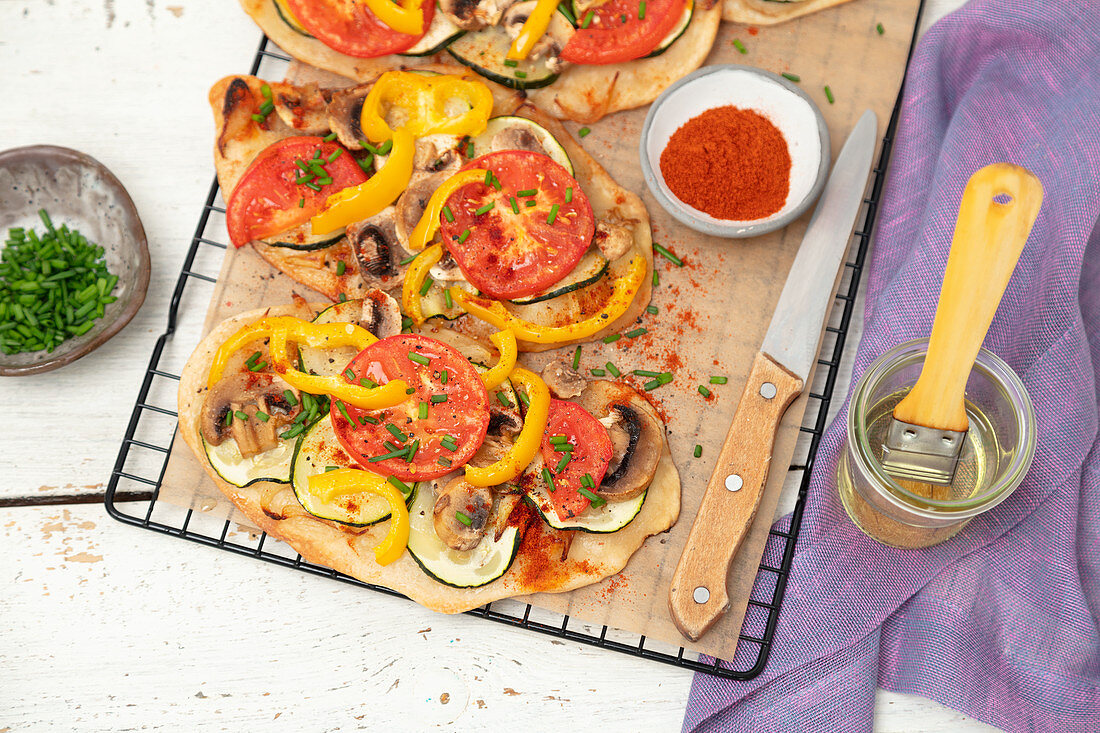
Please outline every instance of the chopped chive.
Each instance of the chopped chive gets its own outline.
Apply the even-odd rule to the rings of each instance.
[[[453,223],[455,219],[452,212],[449,207],[445,205],[442,208],[442,212],[445,217],[449,223]]]
[[[283,391],[283,393],[285,399],[292,407],[297,405],[298,401],[291,389],[287,389]]]
[[[503,391],[497,391],[496,395],[498,402],[504,407],[513,407],[511,402],[504,393]]]
[[[528,207],[533,207],[537,205],[536,201],[532,199],[525,202],[525,206]]]
[[[466,158],[474,158],[474,143],[471,141],[469,141],[466,146]]]
[[[557,214],[559,210],[559,204],[555,203],[552,206],[549,214],[547,220],[547,224],[553,224],[557,217]]]
[[[406,316],[402,316],[402,331],[406,331],[410,329],[412,325],[413,321],[410,317]]]
[[[304,204],[305,202],[304,197],[300,197],[298,206],[300,207],[298,208],[304,208]]]
[[[440,440],[441,446],[450,451],[453,452],[458,449],[457,443],[455,439],[451,436],[447,436]]]
[[[379,152],[377,148],[365,140],[360,140],[360,145],[371,154],[372,157]]]
[[[607,375],[604,369],[595,368],[591,368],[590,373],[595,376],[602,376],[600,377]]]
[[[326,473],[338,470],[340,466],[332,465],[327,465],[329,466],[325,466],[324,471]]]
[[[644,384],[643,387],[646,391],[651,391],[662,385],[661,380],[655,379]]]
[[[337,265],[336,272],[338,276],[343,276],[346,271],[346,262],[340,260]]]
[[[430,396],[430,402],[434,404],[438,404],[442,403],[447,402],[448,398],[447,394],[439,394]]]
[[[537,195],[538,192],[537,189],[523,189],[525,190],[518,191],[516,195],[520,197],[528,197]]]
[[[399,264],[403,266],[408,264],[415,260],[418,255],[414,254],[402,259]]]
[[[390,152],[393,143],[392,139],[387,140],[377,147],[377,154],[382,155],[386,155]]]
[[[420,443],[420,439],[416,439],[407,450],[406,462],[411,463],[414,459],[415,456],[418,451]]]
[[[711,376],[709,380],[710,384],[718,384],[720,385],[727,384],[729,378],[722,376]]]
[[[613,376],[617,378],[621,376],[620,370],[611,362],[607,362],[605,366],[608,372]]]
[[[570,461],[571,455],[567,451],[562,457],[555,469],[554,473],[559,474],[563,471]]]
[[[652,279],[652,283],[653,287],[657,287],[659,284],[659,276],[658,271],[654,270]]]
[[[444,457],[440,457],[436,459],[438,464],[448,468],[452,467],[452,461],[449,459]]]
[[[638,19],[644,19],[646,15],[646,0],[640,0],[639,6]]]
[[[387,448],[387,450],[393,451],[397,451],[399,450],[403,452],[405,449],[400,447],[395,443],[391,441],[384,441],[383,446]]]
[[[460,511],[456,510],[455,515],[456,519],[462,523],[467,526],[472,526],[472,520],[467,515]]]
[[[343,148],[338,148],[326,159],[328,163],[332,163],[343,154]]]
[[[234,411],[231,410],[227,412],[225,422],[226,426],[231,425],[234,415]]]
[[[250,366],[255,363],[257,359],[259,359],[262,355],[262,351],[256,351],[245,361],[246,365]]]
[[[342,303],[347,301],[347,294],[343,292],[341,292],[338,298],[338,302]]]
[[[258,123],[262,123],[266,121],[266,116],[254,112],[251,116],[252,120]]]
[[[495,202],[490,201],[490,202],[479,208],[475,210],[474,214],[479,216],[487,213],[495,208]]]
[[[572,368],[576,371],[579,367],[581,355],[581,347],[582,346],[578,345],[575,350],[572,362]]]
[[[408,436],[401,431],[397,426],[391,423],[387,423],[384,428],[398,440],[402,442],[407,441]]]
[[[657,379],[662,385],[670,383],[673,379],[673,375],[669,372],[664,372],[658,375]]]
[[[449,309],[454,308],[453,299],[449,289],[445,289],[444,292],[445,307]]]
[[[650,306],[647,306],[646,311],[651,314],[657,314],[659,311],[658,307],[652,305],[648,305]]]
[[[597,508],[605,504],[606,500],[592,492],[590,489],[583,487],[578,488],[578,493],[589,499],[592,507]]]
[[[829,104],[835,104],[835,99],[831,90],[827,84],[824,88],[824,91]]]
[[[398,450],[394,450],[387,453],[368,458],[368,461],[374,463],[395,458],[403,457],[405,454],[407,449],[402,449]]]
[[[733,45],[739,53],[743,54],[747,54],[747,50],[743,43],[738,39],[733,40]]]
[[[680,258],[668,249],[657,243],[653,243],[653,249],[659,254],[677,266],[682,267],[684,263],[681,258]]]
[[[514,72],[515,77],[518,78],[522,79],[527,78],[527,73],[524,71],[518,70]]]
[[[530,403],[530,399],[525,392],[522,391],[517,393],[521,402],[523,402],[524,406],[528,406],[529,408]]]
[[[426,295],[429,290],[434,282],[434,280],[431,276],[427,276],[421,286],[418,293],[422,296]]]
[[[552,477],[548,468],[543,467],[541,474],[544,481],[547,485],[552,494],[556,489]]]
[[[372,380],[366,377],[358,379],[361,386],[369,388],[377,388],[378,384]]]
[[[446,384],[449,377],[449,373],[447,369],[443,369],[440,376],[441,383]]]
[[[272,92],[270,86],[264,82],[261,87],[261,93],[265,99],[272,99]]]
[[[702,453],[702,446],[696,443],[693,454],[695,458],[701,457]]]
[[[360,418],[361,424],[365,423],[369,423],[373,425],[377,425],[381,422],[379,419],[369,415],[365,415]]]
[[[248,369],[254,372],[259,371],[267,367],[268,363],[265,361],[252,365],[248,365]]]
[[[407,484],[396,477],[391,475],[392,476],[387,477],[387,482],[391,484],[405,495],[408,496],[412,491],[412,487]]]
[[[238,410],[232,412],[236,418],[244,421],[248,421],[249,417],[245,412]]]
[[[354,371],[349,367],[344,372],[344,376],[350,381],[354,381],[355,377]]]
[[[699,385],[697,389],[700,394],[705,397],[710,397],[711,393],[709,389],[703,385]]]
[[[661,373],[647,370],[634,369],[631,374],[638,376],[653,378],[659,377]]]
[[[429,404],[421,401],[418,406],[418,419],[422,420],[427,419],[428,415]]]
[[[881,22],[876,25],[876,30],[879,35],[883,35],[884,33],[884,27],[882,23]]]
[[[582,138],[586,137],[591,132],[590,128],[586,127],[581,127],[578,131],[578,137]]]
[[[493,174],[492,170],[486,170],[483,183],[486,185],[491,185],[493,181]]]
[[[573,187],[568,187],[566,191],[565,198],[565,203],[571,203],[573,196]]]
[[[319,192],[321,190],[321,186],[311,181],[304,184],[312,190]]]
[[[507,59],[503,62],[505,66],[513,68],[518,66],[518,61],[513,59]]]
[[[587,29],[592,20],[594,13],[593,11],[589,11],[584,17],[581,23],[580,28]]]
[[[581,478],[580,481],[582,485],[591,489],[595,487],[595,483],[592,477],[589,473],[585,473]]]
[[[345,406],[342,401],[336,399],[336,405],[338,409],[341,414],[349,424],[354,424],[348,413]]]
[[[621,334],[610,334],[602,339],[603,343],[608,344],[615,342],[621,338]]]
[[[624,335],[628,338],[636,338],[647,333],[649,331],[645,328],[641,327],[627,332]]]
[[[514,196],[509,198],[510,206],[515,214],[521,213],[520,212],[516,198]]]
[[[331,133],[327,135],[322,139],[326,142],[334,142],[337,138],[337,133],[333,132],[329,132]]]
[[[408,359],[414,362],[425,366],[430,364],[430,358],[424,356],[420,354],[413,352],[408,352]]]
[[[787,72],[783,72],[781,76],[791,81],[796,83],[802,81],[799,75],[794,74]]]
[[[470,235],[470,229],[465,229],[460,235],[457,241],[460,244],[465,242]]]
[[[564,444],[568,442],[568,437],[563,434],[552,435],[549,439],[551,444],[555,445],[559,445]]]

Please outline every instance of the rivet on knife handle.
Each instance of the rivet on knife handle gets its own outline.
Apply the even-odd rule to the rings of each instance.
[[[698,640],[728,609],[727,578],[729,567],[752,523],[766,482],[777,428],[788,406],[802,391],[804,383],[765,354],[758,352],[727,436],[673,577],[669,598],[670,615],[680,632],[690,640]]]

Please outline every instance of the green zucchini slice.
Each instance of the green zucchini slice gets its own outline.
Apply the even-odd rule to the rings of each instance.
[[[322,249],[336,245],[345,235],[344,229],[322,235],[314,235],[311,231],[310,222],[304,224],[271,237],[260,240],[264,243],[274,247],[287,248],[300,251],[312,251]]]
[[[516,116],[498,116],[488,120],[485,131],[473,139],[475,154],[479,155],[490,149],[490,143],[497,134],[508,128],[517,127],[523,131],[531,134],[550,158],[561,165],[573,176],[574,167],[564,147],[547,129],[528,119]]]
[[[317,517],[353,526],[368,526],[390,518],[389,504],[382,497],[366,493],[354,495],[338,496],[327,502],[310,493],[308,481],[310,476],[324,473],[329,466],[358,468],[356,464],[350,460],[336,436],[329,416],[325,415],[303,434],[294,453],[290,472],[292,485],[298,500],[306,511]]]
[[[648,491],[634,498],[619,502],[608,502],[598,508],[590,507],[577,516],[564,521],[559,517],[541,480],[536,480],[524,498],[540,515],[549,526],[559,530],[575,530],[590,533],[611,533],[619,530],[628,525],[640,512]]]
[[[505,58],[513,40],[504,27],[490,26],[467,34],[452,42],[447,48],[448,53],[461,63],[469,67],[479,74],[492,81],[514,89],[530,89],[543,87],[553,83],[559,75],[550,69],[545,58],[520,60],[515,67],[505,64]],[[551,25],[556,23],[569,24],[562,14],[556,13],[552,16]]]
[[[313,38],[312,34],[308,31],[299,23],[290,10],[285,0],[273,0],[276,12],[280,19],[295,32],[309,38]]]
[[[443,13],[437,8],[427,32],[419,41],[407,50],[399,54],[403,56],[418,57],[428,56],[438,53],[448,46],[455,40],[467,33],[457,26]]]
[[[427,293],[421,297],[421,308],[423,316],[427,319],[455,320],[466,312],[452,303],[448,306],[445,290],[451,288],[451,283],[441,284],[434,280]]]
[[[279,483],[290,483],[291,464],[298,439],[280,440],[275,448],[248,458],[242,457],[236,442],[228,436],[219,446],[212,445],[203,439],[203,444],[208,461],[222,479],[235,486],[244,487],[258,481],[269,481]]]
[[[692,19],[694,10],[694,4],[693,0],[689,0],[683,12],[679,22],[661,42],[657,45],[653,51],[640,58],[649,58],[658,56],[667,51],[669,47],[685,33]]]
[[[324,376],[334,376],[343,371],[358,353],[358,349],[352,346],[346,346],[335,348],[317,348],[306,346],[299,346],[299,360],[303,372]],[[319,324],[342,322],[358,324],[364,302],[360,300],[349,300],[331,306],[322,311],[312,321]]]
[[[548,300],[570,293],[593,284],[606,275],[609,268],[609,262],[597,249],[592,249],[584,254],[579,262],[567,276],[547,290],[534,295],[521,297],[508,301],[519,305],[526,305]]]
[[[416,486],[410,508],[410,531],[407,548],[413,558],[428,575],[443,584],[459,588],[471,588],[484,586],[502,576],[512,564],[519,549],[521,538],[516,527],[507,527],[497,541],[488,532],[474,549],[466,551],[455,551],[440,540],[435,531],[433,519],[433,510],[436,496],[435,487],[442,479],[430,482],[422,482]]]

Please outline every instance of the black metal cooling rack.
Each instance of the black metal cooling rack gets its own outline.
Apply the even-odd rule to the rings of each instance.
[[[729,679],[747,680],[761,673],[768,659],[802,520],[809,481],[820,439],[825,427],[885,177],[900,108],[899,94],[873,175],[873,181],[850,245],[849,255],[825,336],[794,462],[788,469],[801,474],[797,499],[787,528],[772,528],[746,614],[734,659],[723,662],[606,626],[592,626],[563,616],[511,600],[494,602],[466,613],[491,621]],[[166,331],[157,340],[105,493],[105,506],[111,517],[130,525],[395,596],[403,596],[387,588],[368,584],[323,566],[306,562],[285,544],[264,534],[239,538],[230,521],[206,517],[202,512],[157,501],[176,428],[175,396],[180,371],[195,340],[184,341],[176,354],[171,351],[181,315],[205,313],[226,244],[217,240],[224,235],[224,211],[216,178],[211,186],[171,300]],[[277,79],[291,58],[270,48],[267,37],[262,39],[249,73]]]

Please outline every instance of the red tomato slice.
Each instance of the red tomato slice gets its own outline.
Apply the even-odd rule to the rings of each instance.
[[[584,475],[590,476],[595,487],[600,485],[613,455],[613,446],[606,427],[582,407],[573,402],[551,399],[547,424],[541,446],[543,460],[553,479],[554,489],[549,495],[556,512],[563,521],[576,516],[589,507],[590,499],[579,493]],[[550,437],[564,435],[573,448],[569,453],[570,459],[561,471],[557,470],[566,452],[557,450]]]
[[[368,470],[408,481],[428,480],[447,474],[467,462],[477,451],[486,436],[490,417],[488,392],[474,367],[453,347],[420,335],[404,334],[385,338],[367,347],[354,358],[348,367],[356,381],[366,379],[381,385],[400,378],[416,391],[406,401],[394,407],[381,410],[364,410],[332,400],[331,419],[339,440],[352,457]],[[371,461],[394,450],[385,443],[400,449],[419,444],[411,461],[401,457]],[[422,402],[427,404],[427,417],[420,420],[419,413]],[[454,439],[455,450],[450,450],[443,442],[449,436]],[[426,366],[413,360],[410,355],[430,361]]]
[[[288,0],[291,12],[310,33],[327,46],[337,51],[354,57],[371,58],[406,51],[422,38],[431,24],[436,4],[434,0],[422,0],[421,8],[424,33],[413,35],[395,31],[378,18],[362,0]]]
[[[239,248],[251,241],[274,235],[303,224],[320,211],[329,196],[346,187],[359,185],[367,180],[367,176],[346,149],[334,142],[326,142],[320,137],[301,136],[287,138],[273,144],[260,153],[245,172],[229,197],[226,208],[227,227],[233,244]],[[316,189],[294,182],[304,174],[294,161],[310,162],[319,149],[322,158],[320,162],[333,181]],[[327,162],[336,151],[343,151],[333,161]]]
[[[645,0],[644,18],[640,18],[642,3],[638,0],[610,0],[589,11],[593,17],[586,28],[579,28],[562,50],[561,58],[572,63],[596,65],[625,62],[650,54],[676,26],[683,14],[687,0]],[[584,16],[578,18],[578,22],[583,24]]]
[[[589,201],[576,180],[560,165],[545,155],[533,152],[509,150],[489,154],[470,161],[463,168],[481,168],[492,171],[501,186],[500,190],[480,182],[468,184],[457,189],[446,201],[454,221],[442,216],[440,231],[445,245],[468,280],[490,297],[507,299],[539,293],[564,278],[574,267],[591,244],[595,229],[594,217]]]

